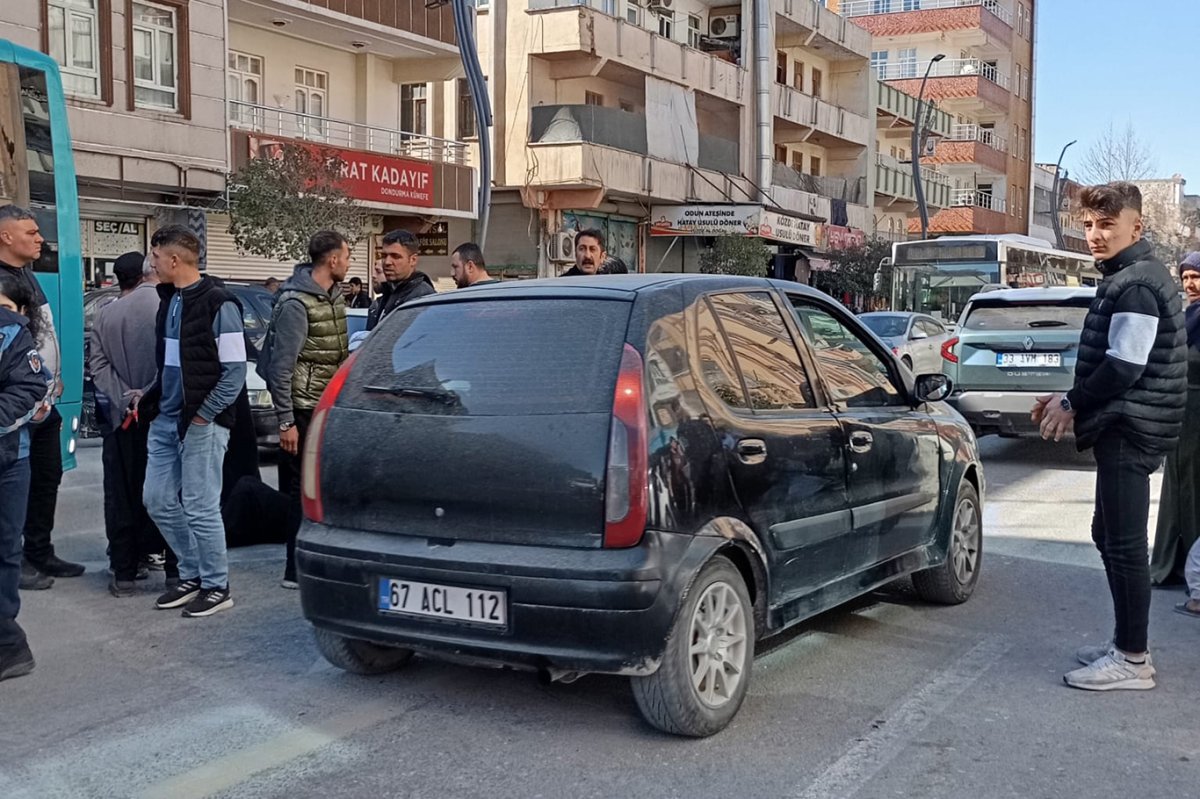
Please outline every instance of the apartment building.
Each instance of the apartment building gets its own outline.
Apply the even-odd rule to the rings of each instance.
[[[811,0],[728,3],[691,0],[492,0],[478,9],[478,40],[494,106],[495,184],[488,248],[489,261],[514,274],[558,274],[571,257],[571,233],[592,226],[605,231],[610,249],[636,271],[695,271],[698,252],[714,235],[733,232],[761,236],[777,251],[818,258],[831,242],[853,241],[871,230],[874,126],[869,34]]]
[[[871,66],[879,80],[910,95],[917,95],[927,70],[929,77],[924,96],[954,118],[949,135],[930,139],[920,155],[922,165],[934,167],[951,181],[950,205],[931,215],[929,235],[1028,233],[1031,198],[1036,171],[1032,161],[1033,131],[1035,0],[830,0],[829,5],[872,35]],[[919,221],[909,219],[909,233],[919,232]]]
[[[191,224],[203,233],[204,213],[187,212],[219,201],[225,190],[227,163],[225,92],[225,0],[4,0],[0,5],[0,37],[53,55],[60,64],[66,91],[79,186],[85,273],[91,282],[100,282],[117,256],[132,249],[143,250],[154,226],[174,222]]]
[[[1029,235],[1056,244],[1057,240],[1053,218],[1057,216],[1063,236],[1064,249],[1090,254],[1083,227],[1083,220],[1079,208],[1079,195],[1083,186],[1075,181],[1068,179],[1061,180],[1056,197],[1054,183],[1056,165],[1038,163],[1034,172],[1033,212],[1031,217]]]

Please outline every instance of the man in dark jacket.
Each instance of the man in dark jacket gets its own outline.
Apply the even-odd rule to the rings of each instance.
[[[157,230],[152,239],[152,263],[164,285],[158,288],[167,299],[157,315],[158,382],[144,400],[158,400],[158,414],[149,428],[147,473],[144,489],[145,506],[179,560],[179,581],[155,602],[158,609],[182,608],[184,617],[208,616],[234,606],[229,587],[225,535],[220,514],[223,461],[237,414],[236,403],[244,388],[246,373],[246,343],[242,314],[235,296],[199,272],[200,241],[183,226],[173,225]]]
[[[1168,269],[1154,257],[1152,246],[1143,239],[1141,192],[1131,183],[1121,182],[1087,188],[1080,194],[1088,243],[1103,277],[1085,320],[1078,353],[1074,387],[1065,394],[1039,397],[1032,414],[1044,438],[1058,441],[1074,427],[1078,449],[1093,449],[1097,465],[1097,484],[1092,534],[1107,573],[1116,619],[1113,641],[1080,649],[1075,655],[1084,666],[1063,676],[1069,686],[1088,690],[1151,689],[1156,675],[1147,646],[1150,596],[1147,537],[1150,474],[1162,464],[1165,453],[1174,448],[1181,429],[1186,400],[1185,326],[1177,287]]]
[[[287,539],[287,558],[282,585],[286,588],[297,588],[293,554],[300,517],[300,453],[315,408],[323,391],[349,354],[345,304],[340,285],[350,267],[350,248],[345,237],[334,231],[320,231],[311,238],[308,249],[311,265],[300,265],[278,294],[268,335],[271,353],[266,378],[278,420],[281,455],[279,466],[279,489],[292,498],[295,508],[295,518]]]
[[[597,229],[585,229],[578,232],[575,237],[575,265],[561,275],[563,277],[599,275],[607,259],[607,255],[603,233]]]
[[[415,235],[403,230],[394,230],[383,236],[381,261],[386,281],[379,296],[369,308],[366,330],[373,330],[383,318],[408,301],[436,293],[433,283],[428,276],[418,270],[419,244]]]
[[[490,276],[481,248],[478,244],[471,242],[466,242],[457,246],[451,255],[451,273],[457,287],[461,289],[473,286],[493,285],[502,282]]]
[[[34,338],[26,329],[27,319],[14,311],[0,306],[0,639],[0,680],[24,675],[32,671],[35,664],[23,630],[16,621],[20,606],[19,587],[22,558],[22,537],[30,479],[28,422],[32,419],[35,410],[49,395],[54,382],[36,350]]]

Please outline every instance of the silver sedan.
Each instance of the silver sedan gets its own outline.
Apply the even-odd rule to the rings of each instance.
[[[890,347],[898,358],[912,371],[917,374],[942,373],[942,347],[951,336],[943,324],[933,317],[921,314],[900,312],[873,312],[860,315],[860,320]]]

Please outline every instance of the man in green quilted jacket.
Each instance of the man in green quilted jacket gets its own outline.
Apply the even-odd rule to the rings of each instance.
[[[300,523],[300,454],[313,412],[323,391],[349,353],[345,306],[340,284],[344,279],[350,266],[350,249],[346,237],[335,231],[320,231],[312,237],[308,247],[310,263],[299,265],[278,293],[268,336],[270,355],[266,378],[278,419],[280,447],[279,489],[291,497],[294,508],[287,543],[287,560],[282,586],[296,589],[294,554],[295,538]]]

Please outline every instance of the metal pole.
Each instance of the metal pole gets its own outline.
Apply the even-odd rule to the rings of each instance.
[[[474,33],[475,6],[468,0],[450,0],[453,10],[460,53],[465,75],[471,90],[475,114],[480,156],[479,178],[480,182],[477,202],[478,224],[477,244],[483,249],[485,244],[490,215],[492,159],[490,133],[493,122],[486,81],[480,63]]]
[[[1052,193],[1051,221],[1056,240],[1056,247],[1062,251],[1066,249],[1064,236],[1059,215],[1061,204],[1061,193],[1065,188],[1061,166],[1063,159],[1068,148],[1077,142],[1072,141],[1064,146],[1055,167],[1055,172]]]
[[[928,210],[921,180],[920,167],[922,139],[922,128],[926,125],[923,116],[923,97],[929,75],[934,64],[944,59],[945,55],[939,53],[930,60],[919,89],[911,143],[912,157],[912,175],[921,223],[921,239],[928,238]]]

